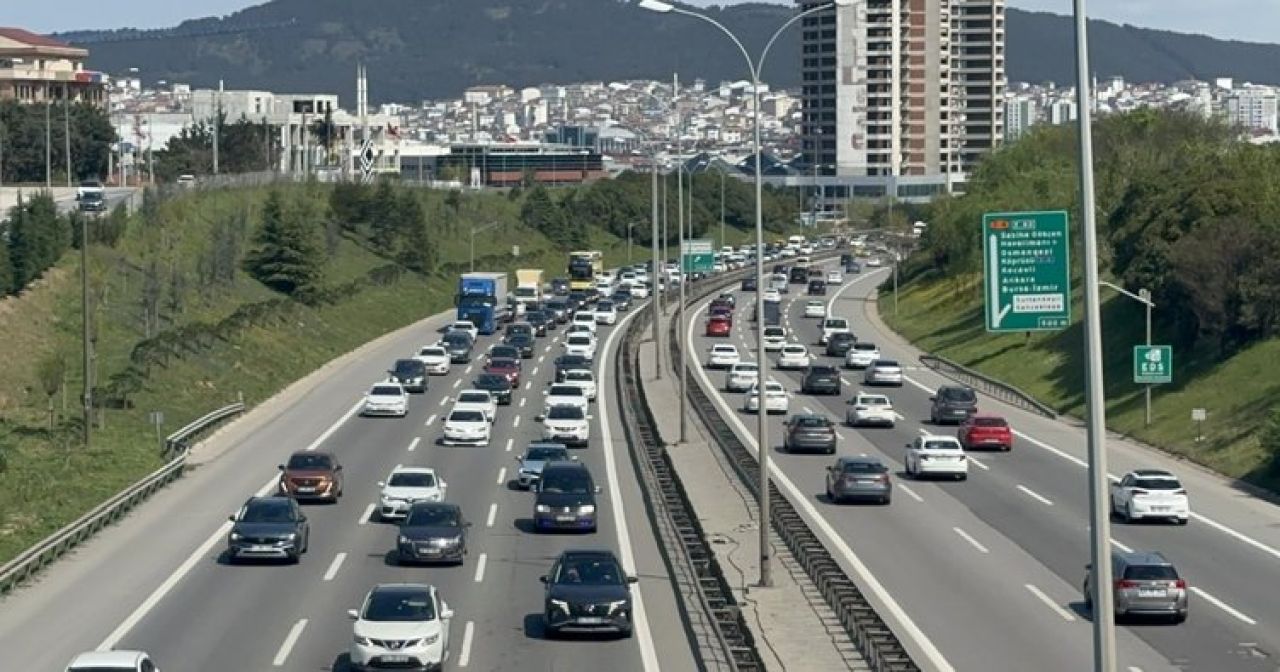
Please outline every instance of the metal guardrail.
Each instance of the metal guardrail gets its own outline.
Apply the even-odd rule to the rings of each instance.
[[[926,367],[940,374],[976,389],[1007,404],[1040,414],[1051,419],[1056,419],[1059,415],[1054,409],[1039,401],[1029,394],[1015,387],[942,357],[929,354],[919,356],[919,361]]]
[[[243,412],[245,405],[240,401],[202,416],[167,437],[165,452],[170,455],[175,449],[178,453],[164,465],[74,521],[31,547],[0,568],[0,595],[6,594],[18,585],[34,576],[45,567],[107,526],[117,521],[138,504],[144,501],[158,490],[182,475],[186,464],[191,438],[205,431],[224,419]]]

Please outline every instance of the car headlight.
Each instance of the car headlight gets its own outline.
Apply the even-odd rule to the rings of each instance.
[[[411,540],[407,536],[403,535],[398,535],[398,543],[404,545],[410,544]]]
[[[236,532],[230,532],[230,540],[234,542],[243,539],[242,535]]]
[[[627,600],[617,600],[609,603],[609,613],[611,614],[627,606]]]
[[[548,505],[541,504],[537,504],[535,507],[535,512],[540,513],[550,513],[551,509]]]
[[[288,541],[294,541],[299,538],[297,533],[287,533],[283,538]]]
[[[355,644],[364,646],[368,646],[370,643],[369,639],[365,637],[359,635],[355,635],[354,640]]]
[[[577,511],[582,514],[594,514],[596,510],[596,506],[592,504],[580,505]]]
[[[567,602],[562,600],[551,598],[550,602],[553,606],[562,610],[567,614],[569,611],[569,607]]]
[[[439,641],[439,634],[434,634],[426,637],[422,640],[424,644],[428,646],[433,645]]]

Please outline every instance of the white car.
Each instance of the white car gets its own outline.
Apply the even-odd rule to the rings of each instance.
[[[404,583],[400,584],[378,584],[369,592],[360,608],[347,611],[354,622],[352,643],[349,649],[350,667],[360,670],[375,668],[440,669],[449,657],[449,629],[454,612],[440,596],[433,585]]]
[[[806,301],[804,312],[804,318],[824,318],[826,315],[826,307],[824,302],[817,300]]]
[[[740,392],[748,390],[757,383],[759,375],[759,366],[753,362],[739,362],[731,366],[726,377],[725,390],[731,392]]]
[[[406,416],[409,395],[400,383],[390,382],[376,383],[365,396],[360,415],[367,416],[384,415],[402,417]]]
[[[451,365],[451,358],[447,350],[443,346],[434,345],[421,348],[415,358],[424,364],[429,375],[448,375]]]
[[[805,369],[810,365],[811,359],[806,347],[802,345],[791,343],[783,346],[779,357],[776,362],[776,367],[781,370],[792,370]]]
[[[590,361],[594,361],[597,347],[595,338],[590,334],[578,332],[569,334],[564,343],[564,348],[565,354],[572,355],[579,355]]]
[[[778,381],[770,380],[765,384],[765,405],[767,413],[787,413],[789,409],[789,400],[785,388]],[[744,403],[744,410],[748,412],[757,413],[760,407],[758,385],[754,385],[747,391]]]
[[[894,427],[897,415],[890,400],[886,395],[870,393],[860,393],[848,402],[850,406],[846,414],[847,424],[853,427],[872,425]]]
[[[727,344],[719,344],[713,346],[710,351],[706,366],[713,369],[720,368],[728,368],[740,362],[741,357],[735,346]]]
[[[450,324],[446,332],[453,331],[461,331],[467,333],[471,338],[474,343],[477,340],[479,335],[478,328],[474,323],[464,320],[456,321]]]
[[[787,247],[780,250],[780,256],[784,258],[794,257],[797,253],[795,248]]]
[[[763,296],[763,301],[768,302],[781,302],[781,295],[777,289],[766,289]]]
[[[880,258],[876,257],[871,257],[865,261],[865,266],[872,268],[877,268],[882,267],[883,263]]]
[[[843,283],[843,276],[841,272],[837,270],[833,270],[827,272],[826,279],[826,283],[829,285],[838,285]]]
[[[570,323],[573,326],[586,326],[593,336],[596,332],[596,320],[594,312],[586,307],[575,312]]]
[[[476,410],[481,411],[489,422],[496,421],[497,403],[490,392],[483,390],[469,389],[460,391],[454,401],[453,410]]]
[[[614,291],[614,286],[611,280],[605,279],[597,279],[594,285],[594,290],[597,295],[606,297],[612,295]]]
[[[854,342],[846,354],[845,363],[846,367],[857,369],[865,369],[871,366],[876,361],[881,359],[881,354],[878,348],[874,343],[866,342]]]
[[[771,326],[765,328],[763,333],[764,349],[771,352],[780,350],[787,344],[787,335],[785,329],[779,326]]]
[[[158,672],[158,669],[147,653],[134,650],[110,650],[108,651],[95,651],[78,654],[66,668],[66,672]]]
[[[958,480],[966,480],[968,473],[968,459],[958,439],[952,436],[934,435],[924,435],[915,438],[913,442],[907,445],[905,464],[906,473],[913,478],[919,478],[929,475],[943,475],[950,476]]]
[[[551,407],[542,418],[543,426],[543,440],[554,441],[570,447],[585,447],[589,444],[591,416],[586,413],[584,409],[577,406],[564,405]]]
[[[616,308],[611,301],[600,301],[594,307],[592,311],[596,324],[601,325],[612,325],[616,324],[618,316]]]
[[[866,368],[864,375],[864,385],[884,385],[903,386],[903,375],[901,366],[896,360],[878,359]]]
[[[845,318],[833,317],[826,317],[822,323],[822,333],[820,337],[819,344],[825,345],[829,337],[835,333],[851,333],[848,322]]]
[[[482,410],[456,409],[451,411],[444,422],[442,445],[471,445],[486,446],[490,444],[491,423]]]
[[[648,298],[650,293],[648,287],[641,282],[636,282],[628,289],[632,297],[636,299],[643,299]]]
[[[585,369],[572,369],[564,371],[563,384],[575,385],[582,388],[587,397],[591,401],[595,401],[597,394],[597,387],[593,371]]]
[[[432,467],[399,466],[394,468],[385,481],[377,482],[380,490],[378,514],[382,520],[403,519],[415,502],[443,502],[447,493],[447,484]]]
[[[588,411],[590,401],[581,386],[564,383],[552,384],[545,393],[544,411],[543,416],[547,415],[552,407],[563,405],[575,406],[581,409],[585,415]]]
[[[1119,482],[1111,484],[1110,497],[1110,509],[1113,515],[1120,516],[1126,523],[1148,518],[1161,518],[1171,520],[1181,525],[1187,524],[1190,515],[1188,494],[1176,476],[1167,471],[1154,469],[1140,469],[1127,473]]]
[[[594,337],[596,331],[591,327],[594,327],[594,321],[591,326],[583,324],[569,324],[565,332],[566,337],[569,335],[577,333],[584,333]]]

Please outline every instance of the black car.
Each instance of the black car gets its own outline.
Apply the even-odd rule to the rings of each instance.
[[[589,294],[583,291],[572,291],[568,296],[569,307],[571,312],[584,305],[593,298],[594,294]]]
[[[446,333],[441,339],[441,345],[448,351],[452,363],[467,363],[471,361],[473,345],[471,337],[464,332],[458,331]]]
[[[846,253],[840,256],[839,264],[846,267],[854,262],[854,255]]]
[[[517,349],[522,359],[529,359],[533,357],[536,349],[536,342],[535,337],[531,334],[518,333],[512,335],[507,338],[507,345]]]
[[[584,550],[570,549],[561,553],[553,565],[549,574],[540,578],[545,585],[544,610],[544,625],[546,634],[550,637],[569,630],[614,632],[625,638],[631,636],[633,630],[631,584],[636,583],[636,577],[626,575],[616,556],[609,550]]]
[[[977,397],[975,391],[971,388],[962,386],[944,385],[938,389],[934,396],[930,397],[932,404],[930,412],[930,419],[935,424],[953,423],[960,424],[972,414],[977,411]]]
[[[390,379],[401,384],[406,391],[422,393],[427,390],[428,373],[425,365],[422,361],[415,359],[397,359],[392,367],[388,372]]]
[[[785,264],[775,264],[772,270],[772,274],[789,274],[789,267]]]
[[[309,527],[306,516],[295,499],[284,496],[251,497],[236,514],[232,514],[229,519],[234,523],[228,537],[227,559],[233,562],[242,558],[282,559],[296,564],[308,549]]]
[[[622,290],[612,294],[609,298],[613,303],[617,311],[622,312],[628,311],[631,306],[633,298],[628,290]]]
[[[816,279],[808,281],[808,295],[815,296],[824,296],[826,293],[826,284],[824,280]]]
[[[535,331],[533,325],[527,321],[523,321],[513,322],[507,325],[504,331],[504,342],[509,343],[511,338],[520,335],[534,336]]]
[[[853,275],[854,274],[860,274],[861,270],[861,265],[857,262],[852,262],[845,265],[845,273]]]
[[[591,361],[580,355],[561,355],[555,359],[555,383],[564,382],[565,372],[569,370],[582,369],[592,370],[593,366]]]
[[[570,314],[569,305],[567,299],[558,297],[547,301],[544,305],[544,310],[552,316],[553,324],[549,327],[554,329],[556,324],[563,324],[568,321]]]
[[[837,395],[841,394],[841,380],[839,370],[834,367],[825,365],[813,365],[806,370],[802,382],[802,392],[808,394],[822,394]]]
[[[550,283],[552,295],[560,296],[567,295],[569,292],[569,281],[565,278],[553,278]]]
[[[723,292],[718,295],[716,301],[725,303],[731,307],[731,308],[736,307],[736,296],[731,292]]]
[[[844,332],[837,332],[828,336],[827,343],[825,347],[825,354],[828,356],[843,358],[857,341],[855,334]]]
[[[544,466],[537,488],[534,504],[534,526],[537,531],[568,530],[595,532],[597,528],[597,508],[595,495],[599,493],[588,468],[579,462],[553,462]]]
[[[539,337],[547,335],[549,329],[554,328],[554,321],[548,312],[541,310],[527,311],[525,315],[525,320],[533,327],[534,335]]]
[[[509,344],[499,344],[491,347],[488,353],[488,360],[499,359],[520,359],[520,349]]]
[[[809,278],[809,271],[807,267],[801,266],[791,267],[788,273],[789,277],[789,282],[792,284],[804,284],[808,282]]]
[[[400,525],[397,543],[397,559],[401,564],[431,562],[463,564],[465,560],[466,550],[466,530],[471,524],[464,520],[460,507],[455,504],[439,502],[415,502]]]
[[[512,387],[510,379],[506,375],[485,373],[477,377],[473,382],[473,388],[489,392],[494,398],[496,403],[500,405],[510,405],[512,401]]]
[[[740,286],[740,290],[746,292],[752,292],[757,291],[757,280],[753,277],[749,277],[742,280]]]

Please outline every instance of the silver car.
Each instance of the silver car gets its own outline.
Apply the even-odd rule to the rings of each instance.
[[[1145,615],[1170,617],[1176,624],[1185,621],[1188,614],[1188,593],[1186,581],[1180,577],[1172,563],[1159,552],[1151,551],[1124,552],[1114,549],[1111,556],[1113,579],[1113,595],[1115,616],[1118,620],[1124,617]],[[1086,566],[1086,574],[1083,584],[1083,591],[1086,608],[1093,610],[1092,574],[1090,566]]]
[[[536,486],[541,477],[544,466],[549,462],[558,461],[578,461],[577,456],[570,456],[567,447],[563,444],[551,442],[534,442],[528,446],[524,455],[514,458],[519,464],[517,475],[517,486],[523,489],[530,489]]]
[[[829,502],[836,504],[851,500],[871,500],[887,506],[891,501],[892,485],[889,470],[878,458],[869,456],[839,457],[833,465],[828,467],[826,482],[826,494]]]
[[[903,386],[903,375],[901,366],[896,360],[880,359],[872,363],[864,373],[864,385],[880,385]]]

